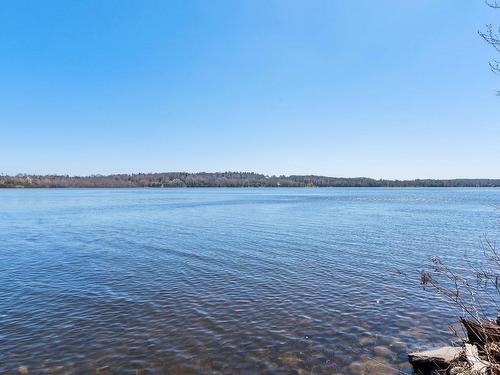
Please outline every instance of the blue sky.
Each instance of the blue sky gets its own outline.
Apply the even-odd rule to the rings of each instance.
[[[482,0],[327,0],[156,1],[148,0],[25,1],[11,0],[0,3],[0,173],[43,173],[79,174],[175,171],[254,171],[270,174],[311,174],[397,178],[500,177],[500,98],[494,95],[500,87],[500,78],[489,71],[487,64],[495,52],[481,41],[476,32],[488,23],[500,23],[500,12],[487,8]]]

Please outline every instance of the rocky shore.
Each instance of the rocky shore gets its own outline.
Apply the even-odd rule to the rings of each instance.
[[[414,373],[418,375],[495,375],[500,374],[500,319],[493,321],[486,321],[470,320],[462,318],[461,322],[467,335],[461,346],[452,347],[448,346],[426,351],[412,352],[408,354],[410,364],[412,365]]]

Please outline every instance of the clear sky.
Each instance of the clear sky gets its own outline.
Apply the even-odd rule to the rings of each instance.
[[[489,71],[488,60],[496,55],[476,34],[487,23],[500,24],[500,11],[487,8],[482,0],[280,0],[202,0],[198,1],[106,0],[43,1],[7,0],[0,3],[0,173],[26,173],[95,174],[173,171],[254,171],[269,174],[318,174],[334,176],[389,178],[416,178],[483,177],[500,178],[500,98],[494,95],[500,87],[500,78]]]

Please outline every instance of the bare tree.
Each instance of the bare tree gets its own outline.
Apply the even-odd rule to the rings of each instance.
[[[479,31],[479,35],[489,44],[500,54],[500,27],[488,24],[485,31]],[[492,58],[489,64],[491,70],[496,74],[500,74],[500,60]],[[500,9],[500,0],[486,0],[486,4],[490,7],[496,9]],[[496,94],[500,96],[500,90]]]

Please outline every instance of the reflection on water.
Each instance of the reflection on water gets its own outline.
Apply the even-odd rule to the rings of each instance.
[[[282,189],[188,189],[6,190],[0,191],[0,372],[59,373],[141,374],[188,373],[329,373],[360,374],[368,367],[374,375],[407,372],[406,351],[411,348],[444,343],[451,339],[447,326],[454,321],[452,310],[431,293],[424,292],[418,284],[418,273],[430,255],[438,254],[457,265],[463,264],[463,252],[479,253],[479,237],[485,233],[499,238],[498,214],[493,206],[500,206],[500,189]]]

